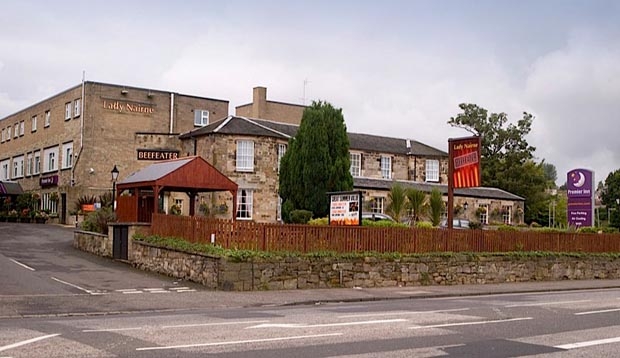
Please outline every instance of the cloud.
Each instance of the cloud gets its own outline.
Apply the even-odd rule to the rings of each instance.
[[[617,128],[619,111],[620,85],[620,47],[616,41],[601,41],[605,34],[582,30],[573,34],[565,47],[540,57],[532,66],[526,84],[524,98],[533,108],[537,116],[533,142],[538,144],[539,154],[558,167],[559,176],[573,168],[580,167],[595,169],[599,178],[604,178],[610,172],[618,168],[620,145]]]

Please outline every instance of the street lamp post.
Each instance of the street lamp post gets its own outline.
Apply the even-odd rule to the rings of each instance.
[[[466,219],[467,217],[467,213],[468,205],[467,200],[463,205],[464,211],[464,215]]]
[[[116,182],[119,174],[119,170],[118,170],[116,165],[114,165],[114,167],[111,172],[112,179],[113,185],[112,195],[113,203],[113,211],[115,211],[116,207]]]

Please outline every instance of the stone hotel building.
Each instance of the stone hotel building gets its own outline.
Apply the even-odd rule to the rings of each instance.
[[[0,181],[17,181],[24,190],[41,194],[41,207],[57,214],[59,222],[68,223],[76,200],[83,195],[100,195],[112,190],[111,171],[115,164],[120,172],[119,180],[156,161],[198,154],[238,184],[237,203],[244,203],[243,208],[232,208],[232,198],[226,192],[199,196],[200,206],[222,217],[231,217],[234,213],[238,219],[271,222],[280,221],[280,202],[278,194],[278,177],[279,163],[287,148],[288,140],[296,134],[305,106],[267,100],[266,88],[254,87],[252,103],[236,107],[235,115],[228,115],[228,101],[157,90],[87,81],[0,120]],[[384,212],[388,204],[387,195],[391,186],[396,182],[428,192],[435,188],[447,193],[447,153],[408,138],[393,138],[349,132],[351,164],[355,190],[362,190],[368,211]],[[468,206],[461,216],[486,222],[492,219],[510,223],[522,222],[523,198],[495,188],[471,188],[455,190],[455,205]],[[188,196],[182,193],[165,193],[158,203],[167,212],[173,204],[188,212]]]

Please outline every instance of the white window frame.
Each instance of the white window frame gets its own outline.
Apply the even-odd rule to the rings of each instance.
[[[6,141],[10,141],[11,140],[12,132],[12,127],[11,125],[6,128],[7,130]]]
[[[428,182],[439,182],[440,173],[439,166],[439,160],[435,159],[427,159],[426,162],[426,172],[425,181]]]
[[[353,177],[361,177],[361,162],[362,154],[360,153],[356,153],[350,152],[350,172]]]
[[[24,157],[22,154],[21,156],[15,157],[12,159],[13,163],[13,171],[12,178],[15,179],[22,178],[24,175]]]
[[[14,138],[18,138],[19,136],[19,123],[15,123],[14,130]]]
[[[236,171],[241,172],[254,172],[254,141],[248,140],[237,140],[236,161]]]
[[[373,199],[373,203],[370,209],[372,210],[369,210],[373,213],[384,213],[385,205],[385,197],[374,197]]]
[[[23,121],[20,121],[20,136],[23,136],[25,131],[25,121],[21,120]]]
[[[62,150],[63,157],[62,162],[62,169],[72,168],[73,152],[73,142],[69,142],[64,144],[63,143]]]
[[[194,112],[194,126],[205,126],[209,124],[209,112],[208,110],[200,109],[195,109]]]
[[[253,190],[243,188],[239,188],[237,194],[237,207],[235,211],[237,220],[252,220],[253,210]],[[242,199],[245,194],[245,206],[242,211],[241,205],[244,201]]]
[[[278,150],[277,167],[278,173],[279,173],[281,165],[281,161],[286,152],[287,148],[287,144],[282,143],[278,143]]]
[[[50,126],[51,118],[51,112],[52,111],[48,110],[45,112],[44,127],[45,128]]]
[[[384,179],[392,179],[392,158],[389,156],[381,156],[380,160],[381,176]]]
[[[0,171],[1,176],[1,180],[6,181],[10,179],[10,170],[9,172],[10,161],[11,160],[7,159],[1,162],[0,161],[1,173]]]
[[[53,172],[58,170],[59,148],[58,146],[56,146],[45,149],[43,154],[44,160],[44,167],[43,173]]]
[[[35,132],[37,129],[37,115],[36,115],[31,118],[31,132]]]
[[[32,175],[33,165],[33,153],[29,153],[27,154],[26,163],[26,174],[27,176],[31,176]]]
[[[77,117],[79,117],[81,113],[81,98],[77,98],[79,99],[74,100],[74,112],[73,114],[74,118]]]
[[[70,120],[72,116],[72,102],[69,102],[65,103],[65,121]]]
[[[487,204],[479,204],[479,209],[484,209],[482,210],[484,211],[480,212],[479,217],[480,223],[483,224],[488,225],[489,213],[489,205]]]
[[[4,142],[5,141],[6,129],[7,128],[3,128],[2,130],[1,137],[1,142]]]
[[[503,205],[502,208],[502,219],[504,224],[511,225],[512,221],[512,206],[507,205]]]
[[[33,169],[33,174],[39,174],[41,171],[41,152],[38,150],[34,152],[33,156],[34,160]]]
[[[43,193],[41,197],[41,209],[44,210],[49,210],[50,213],[57,213],[57,205],[58,205],[57,201],[52,201],[51,198],[51,194],[53,193]]]

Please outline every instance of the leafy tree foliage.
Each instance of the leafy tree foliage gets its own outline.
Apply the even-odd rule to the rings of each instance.
[[[315,101],[308,107],[304,111],[298,132],[295,137],[290,140],[288,149],[281,161],[279,185],[280,195],[283,200],[283,217],[284,221],[290,221],[289,213],[293,210],[307,210],[312,212],[315,217],[328,216],[328,199],[327,192],[353,190],[353,181],[350,171],[349,143],[344,120],[341,109],[337,109],[327,102]]]
[[[610,225],[617,228],[620,228],[620,206],[616,200],[620,198],[620,169],[619,169],[607,175],[605,182],[604,187],[602,191],[601,202],[608,208],[612,208],[616,209],[610,212],[611,216],[609,219]]]
[[[553,164],[544,162],[544,159],[542,163],[542,165],[545,176],[548,181],[550,185],[550,187],[556,187],[557,175],[557,170],[555,166]]]
[[[434,226],[438,226],[440,222],[442,213],[444,208],[443,196],[438,189],[433,189],[431,193],[429,202],[430,206],[430,211],[431,221]]]
[[[406,213],[406,204],[407,200],[406,191],[401,184],[395,183],[391,188],[388,194],[388,198],[389,202],[388,206],[386,210],[387,214],[393,217],[396,221],[400,222],[400,220]]]
[[[426,195],[425,193],[414,188],[408,188],[406,195],[408,199],[408,209],[410,209],[412,214],[412,223],[417,223],[424,214],[425,208]]]
[[[524,218],[526,222],[548,223],[548,209],[549,195],[545,192],[549,185],[549,177],[546,173],[542,163],[536,163],[533,159],[534,147],[529,145],[525,137],[530,132],[533,119],[532,114],[524,113],[522,119],[518,120],[516,124],[508,124],[508,119],[506,113],[490,113],[485,109],[473,104],[462,104],[458,106],[463,111],[448,121],[451,126],[462,128],[475,135],[481,136],[481,160],[482,182],[483,186],[497,187],[525,198],[525,211]]]

